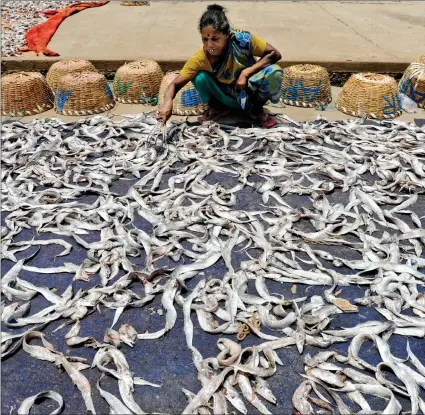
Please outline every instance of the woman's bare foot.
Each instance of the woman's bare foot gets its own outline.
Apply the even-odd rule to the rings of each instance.
[[[209,107],[205,112],[202,117],[202,121],[217,121],[221,118],[229,114],[231,110],[228,110],[230,109]]]
[[[252,120],[260,124],[262,128],[266,128],[266,129],[274,127],[276,125],[276,121],[272,118],[270,114],[266,112],[262,109],[259,113],[254,114],[252,113],[249,115]]]

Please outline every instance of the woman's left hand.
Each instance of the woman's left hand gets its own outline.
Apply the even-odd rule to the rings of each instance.
[[[241,91],[245,88],[247,84],[248,78],[245,74],[241,73],[240,74],[237,80],[236,79],[235,87],[237,91]]]

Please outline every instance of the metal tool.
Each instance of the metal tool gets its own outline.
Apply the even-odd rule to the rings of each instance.
[[[167,127],[166,125],[162,125],[162,127],[160,122],[159,121],[152,130],[147,139],[147,144],[152,144],[156,147],[165,147],[167,140]],[[158,146],[158,142],[159,140],[159,144]]]

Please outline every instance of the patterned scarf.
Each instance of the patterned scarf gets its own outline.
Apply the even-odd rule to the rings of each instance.
[[[218,81],[227,85],[234,83],[238,78],[242,70],[255,64],[255,60],[251,52],[251,35],[249,32],[238,30],[231,30],[226,54],[222,63],[220,63],[218,68],[213,68],[213,74]]]

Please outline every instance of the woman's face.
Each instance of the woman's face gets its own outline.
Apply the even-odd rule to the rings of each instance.
[[[224,34],[215,30],[212,26],[207,26],[202,29],[201,33],[204,51],[212,56],[220,56],[226,48],[229,35],[228,34]]]

